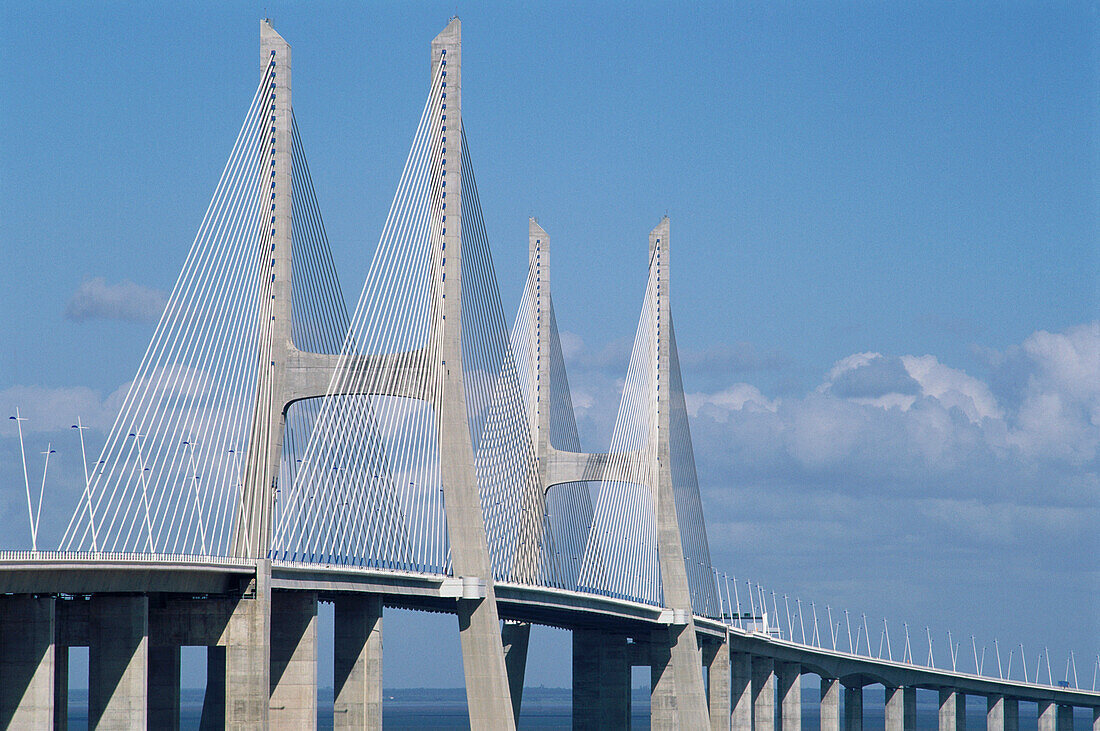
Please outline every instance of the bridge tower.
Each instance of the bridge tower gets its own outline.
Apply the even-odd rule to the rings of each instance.
[[[679,729],[704,728],[709,724],[706,698],[702,676],[702,658],[696,637],[692,605],[672,476],[671,419],[674,404],[672,369],[674,341],[670,303],[669,250],[670,221],[666,215],[649,236],[650,268],[656,275],[654,331],[657,343],[656,363],[657,417],[652,425],[651,439],[655,445],[656,469],[649,472],[653,477],[649,486],[655,497],[658,553],[665,606],[685,614],[684,623],[674,621],[668,632],[670,664],[662,669],[661,677],[653,679],[654,688],[671,680],[672,687],[658,696],[663,699],[675,698],[674,709],[662,708],[651,711],[655,718],[660,711],[662,717],[659,722],[676,717]],[[663,643],[666,637],[654,636],[654,644]],[[672,670],[672,677],[666,681],[663,673]]]
[[[265,307],[258,307],[258,326],[266,332],[259,349],[253,415],[232,542],[232,555],[243,558],[267,558],[270,547],[273,509],[286,423],[288,357],[295,348],[291,332],[292,314],[292,225],[291,216],[293,196],[292,153],[291,47],[275,30],[268,19],[260,23],[261,51],[261,74],[271,72],[269,96],[270,128],[265,151],[270,170],[271,284],[270,320],[266,321]]]
[[[649,646],[653,688],[652,711],[653,729],[695,729],[709,726],[706,695],[702,675],[702,656],[695,632],[692,601],[673,480],[671,435],[673,411],[684,409],[683,394],[673,392],[680,381],[676,359],[669,293],[669,246],[670,222],[666,215],[649,235],[649,270],[654,283],[644,310],[654,320],[641,326],[651,333],[654,349],[649,364],[656,376],[647,381],[652,389],[647,445],[625,454],[574,452],[556,448],[551,441],[551,357],[555,323],[551,315],[550,236],[533,218],[529,222],[529,275],[530,315],[534,320],[524,354],[532,372],[528,406],[530,428],[537,454],[540,480],[545,491],[580,483],[606,480],[637,484],[650,490],[655,513],[657,549],[664,604],[672,616],[672,623],[639,644]],[[629,661],[625,659],[625,637],[603,637],[597,632],[575,630],[574,653],[574,715],[581,718],[580,728],[595,727],[629,721]],[[622,692],[600,694],[595,703],[577,698],[590,692],[576,685],[586,666],[600,676],[627,674]],[[526,629],[521,626],[505,629],[512,641],[510,647],[526,648]],[[599,658],[590,664],[575,655],[588,652]],[[608,677],[591,677],[587,681],[608,683]]]
[[[481,599],[459,600],[458,614],[470,722],[473,729],[515,728],[485,527],[473,461],[472,440],[467,419],[461,332],[462,283],[461,274],[462,238],[462,156],[463,136],[462,107],[461,24],[457,16],[432,42],[432,77],[442,72],[441,92],[445,101],[437,149],[444,178],[435,210],[441,221],[442,246],[433,250],[433,278],[443,300],[433,309],[432,328],[443,331],[441,361],[431,366],[442,369],[443,383],[442,404],[437,404],[439,449],[452,564],[455,575],[485,580],[485,593]],[[447,155],[448,143],[458,154]],[[447,256],[452,257],[452,267],[445,266]]]
[[[480,597],[458,599],[458,619],[471,724],[474,729],[513,728],[514,723],[483,515],[473,463],[472,439],[467,419],[462,346],[462,189],[461,22],[455,17],[431,43],[431,79],[442,78],[436,93],[442,94],[442,123],[431,131],[434,183],[431,193],[433,235],[429,342],[439,345],[397,355],[341,355],[304,352],[296,347],[291,334],[292,225],[290,47],[265,20],[261,25],[261,63],[265,72],[272,63],[275,69],[270,91],[270,127],[272,259],[271,319],[261,323],[267,334],[261,346],[250,439],[232,544],[234,556],[266,560],[272,545],[272,519],[288,408],[301,399],[346,395],[391,395],[427,400],[436,411],[437,436],[453,574],[485,587]],[[399,370],[419,374],[416,378],[405,380],[400,391],[387,375]],[[441,395],[427,385],[442,382]]]

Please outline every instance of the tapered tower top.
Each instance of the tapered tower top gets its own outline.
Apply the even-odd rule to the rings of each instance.
[[[655,250],[659,245],[662,253],[668,254],[668,242],[670,223],[669,217],[666,215],[650,233],[650,244],[649,251],[651,260]]]
[[[454,16],[443,30],[433,40],[431,44],[431,70],[433,79],[444,55],[446,56],[448,76],[448,91],[458,96],[461,86],[461,20]]]

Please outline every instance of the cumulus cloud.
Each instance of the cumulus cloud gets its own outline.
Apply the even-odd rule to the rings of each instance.
[[[84,281],[68,301],[65,312],[66,317],[73,320],[103,319],[139,322],[149,322],[157,320],[163,312],[167,299],[164,292],[126,281],[111,285],[99,276]]]
[[[872,490],[900,494],[1034,497],[1045,490],[1076,501],[1100,486],[1096,461],[1100,450],[1100,323],[1090,323],[1060,333],[1036,332],[1020,345],[996,357],[991,380],[998,381],[998,369],[1008,369],[1019,386],[996,395],[988,382],[940,362],[933,354],[890,356],[875,352],[856,353],[835,363],[819,386],[800,396],[769,399],[754,385],[738,381],[715,391],[688,394],[686,398],[699,457],[714,473],[728,480],[796,478],[806,485],[843,482],[849,491]]]
[[[847,363],[834,367],[830,390],[836,395],[842,398],[865,399],[876,399],[890,394],[907,395],[914,395],[920,392],[920,386],[910,374],[901,359],[884,357],[878,354],[860,354],[858,362],[852,362],[852,358],[845,359]]]
[[[1003,414],[987,385],[959,370],[941,364],[934,356],[926,355],[921,357],[904,356],[900,359],[909,375],[920,385],[920,391],[923,395],[935,398],[947,408],[955,407],[963,411],[971,421],[977,422],[985,418],[1001,418]]]
[[[1100,321],[1068,329],[1064,333],[1035,332],[1004,360],[1026,374],[1026,383],[1019,392],[1019,408],[1009,421],[1006,441],[1026,455],[1035,459],[1063,461],[1075,465],[1091,465],[1095,472],[1100,440]]]
[[[695,418],[701,411],[708,414],[717,421],[722,422],[728,421],[728,412],[746,409],[761,409],[773,412],[777,410],[777,402],[766,398],[755,386],[743,383],[738,383],[714,394],[697,393],[684,395],[689,416]]]

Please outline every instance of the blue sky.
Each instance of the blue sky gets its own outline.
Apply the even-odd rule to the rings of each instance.
[[[0,238],[0,408],[28,412],[28,450],[55,443],[43,537],[55,542],[80,482],[79,446],[66,426],[79,415],[91,424],[89,451],[97,452],[112,417],[112,394],[131,378],[154,326],[150,314],[175,279],[256,85],[258,19],[266,13],[293,47],[295,111],[347,299],[356,300],[427,90],[428,43],[456,10],[464,21],[464,118],[506,310],[518,304],[526,263],[526,217],[535,214],[553,239],[553,284],[582,436],[588,448],[605,447],[644,287],[646,234],[666,211],[672,218],[672,297],[715,563],[781,591],[890,620],[990,642],[1050,647],[1057,674],[1070,648],[1083,659],[1097,653],[1100,533],[1100,257],[1098,17],[1088,4],[699,3],[690,8],[651,4],[312,4],[2,4],[0,12]],[[0,520],[9,546],[28,542],[17,441],[7,419],[0,426]],[[567,637],[545,632],[531,681],[559,686],[569,670]],[[387,683],[419,684],[414,664],[387,660]],[[402,648],[400,628],[431,619],[401,617],[386,645]],[[455,640],[450,666],[438,683],[461,683]]]

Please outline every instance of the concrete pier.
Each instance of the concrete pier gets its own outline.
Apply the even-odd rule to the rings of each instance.
[[[780,663],[778,669],[778,694],[780,706],[779,723],[780,731],[801,731],[801,665],[797,663]]]
[[[703,647],[703,660],[707,668],[708,696],[708,707],[712,731],[729,731],[731,723],[731,698],[730,694],[731,678],[729,644],[724,642],[707,642]]]
[[[650,644],[651,692],[650,707],[651,729],[679,729],[679,721],[677,711],[677,692],[674,667],[672,663],[672,648],[667,630],[659,630],[652,633]]]
[[[1039,701],[1037,704],[1037,725],[1038,731],[1056,731],[1056,707],[1054,703],[1050,701]]]
[[[841,720],[840,713],[840,679],[821,677],[820,727],[821,731],[840,731]]]
[[[578,630],[573,630],[573,689],[572,696],[574,729],[587,729],[628,728],[630,720],[630,666],[627,656],[627,638],[623,635],[608,634],[597,630]],[[660,720],[652,722],[652,728],[660,728]]]
[[[774,661],[767,657],[753,656],[752,662],[753,731],[775,731],[775,684]]]
[[[340,731],[355,729],[369,729],[380,730],[382,726],[382,648],[383,607],[380,596],[340,596],[335,601],[334,656],[334,729]]]
[[[102,731],[113,730],[123,731],[146,727],[149,717],[148,694],[148,670],[149,654],[148,631],[148,609],[149,601],[147,596],[126,596],[98,595],[92,598],[90,605],[89,636],[89,727]]]
[[[939,731],[965,731],[965,695],[949,689],[940,689],[939,696],[938,727]]]
[[[987,697],[987,731],[1019,731],[1019,702],[1015,699],[997,695]]]
[[[0,728],[48,728],[54,722],[55,628],[55,599],[26,595],[0,596]]]
[[[1066,705],[1057,705],[1056,726],[1057,731],[1073,731],[1074,728],[1073,707]]]
[[[224,689],[222,709],[225,729],[268,728],[268,708],[271,689],[270,680],[270,616],[271,602],[270,579],[270,561],[258,561],[256,580],[250,589],[236,601],[219,644],[225,647],[223,680],[220,685]]]
[[[914,731],[916,720],[916,695],[915,688],[909,687],[885,687],[885,731]]]
[[[844,725],[844,731],[862,731],[863,723],[863,685],[858,682],[853,684],[844,684],[844,707],[843,711]]]
[[[199,728],[203,731],[213,731],[226,728],[225,720],[227,648],[223,646],[212,646],[207,648],[207,677]]]
[[[69,674],[69,646],[55,642],[54,655],[54,683],[53,687],[54,701],[54,731],[68,731],[68,696]],[[56,637],[56,623],[55,625],[55,639]]]
[[[503,645],[514,719],[518,727],[521,708],[525,670],[531,624],[523,622],[504,621],[502,628],[502,645]]]
[[[180,647],[176,645],[165,646],[151,645],[149,651],[148,689],[149,695],[149,728],[167,731],[177,731],[180,727],[180,696],[181,680]]]
[[[730,725],[732,731],[752,731],[753,700],[752,685],[752,657],[747,653],[731,653],[730,657],[731,671],[731,704]]]
[[[317,694],[316,671],[317,645],[317,594],[310,592],[272,592],[271,599],[270,651],[271,658],[269,720],[271,729],[315,729],[317,721]]]

